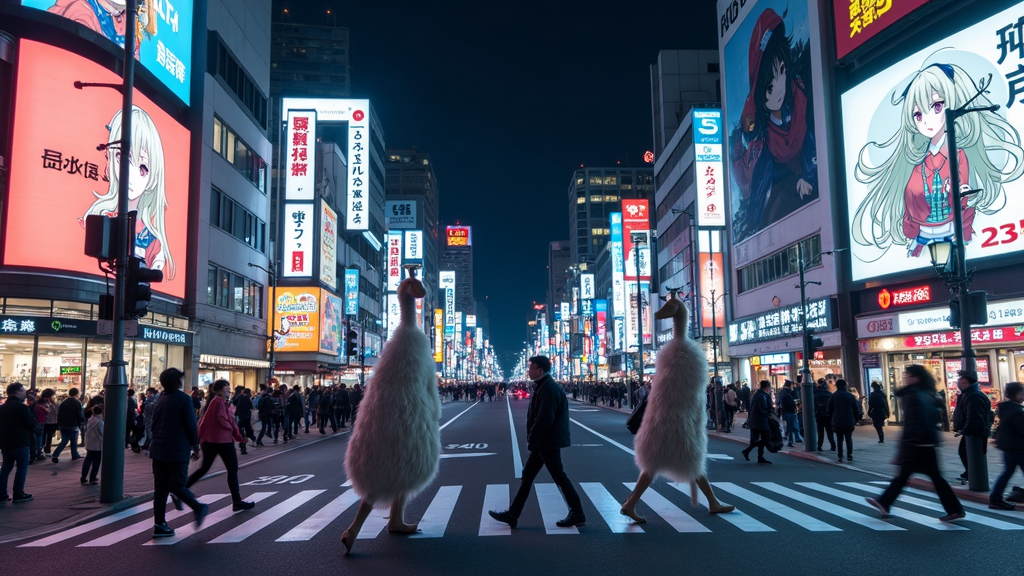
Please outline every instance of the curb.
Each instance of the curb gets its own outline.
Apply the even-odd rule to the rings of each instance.
[[[76,527],[107,515],[119,512],[138,505],[152,499],[154,492],[151,490],[134,496],[130,496],[97,511],[58,527],[46,526],[32,530],[14,533],[0,540],[0,545],[44,535]],[[351,426],[348,430],[320,438],[316,438],[310,442],[245,462],[239,465],[240,470],[271,458],[321,442],[350,434]],[[225,474],[225,469],[207,474],[197,481],[201,482]]]

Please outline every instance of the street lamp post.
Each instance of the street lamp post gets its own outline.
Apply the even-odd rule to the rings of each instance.
[[[820,286],[821,282],[805,280],[805,273],[806,265],[803,253],[803,242],[797,242],[800,297],[801,303],[801,322],[803,355],[801,373],[801,401],[803,410],[804,444],[804,452],[816,451],[818,442],[817,437],[817,429],[814,411],[813,386],[814,384],[809,365],[809,356],[811,355],[809,334],[807,323],[807,309],[806,288],[807,284],[815,284]]]
[[[641,288],[640,247],[647,244],[647,239],[643,233],[633,232],[631,238],[634,249],[634,258],[636,271],[637,325],[637,351],[638,355],[637,362],[638,384],[641,388],[644,384],[643,335],[643,300]],[[630,400],[630,409],[635,407],[632,381],[629,392]]]
[[[270,342],[269,359],[269,369],[267,381],[267,385],[269,386],[274,377],[276,362],[276,336],[278,333],[278,325],[276,315],[276,307],[277,301],[276,297],[277,281],[276,266],[272,260],[267,268],[254,263],[248,263],[248,267],[259,269],[267,273],[271,280],[271,308],[268,312],[273,329],[268,337]]]

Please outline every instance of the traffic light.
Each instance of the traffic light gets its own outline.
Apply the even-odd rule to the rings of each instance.
[[[824,344],[822,339],[815,336],[814,331],[808,331],[805,336],[804,349],[807,358],[814,358],[815,354]]]
[[[357,332],[353,330],[349,330],[346,335],[346,356],[349,357],[357,356],[359,348],[358,341],[358,336]]]
[[[148,314],[150,301],[152,297],[150,283],[163,281],[163,273],[159,270],[151,270],[146,268],[144,259],[130,255],[126,272],[126,284],[124,314],[125,319],[141,318]]]

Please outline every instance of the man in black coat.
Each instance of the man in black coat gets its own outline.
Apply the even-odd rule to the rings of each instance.
[[[1018,467],[1024,469],[1024,408],[1021,404],[1024,400],[1024,386],[1018,382],[1009,382],[1005,388],[1005,400],[997,405],[1000,424],[996,433],[996,445],[1003,452],[1005,466],[1003,471],[996,481],[989,498],[989,508],[1001,510],[1016,510],[1015,505],[1004,500],[1004,491],[1010,479]]]
[[[235,416],[241,433],[243,437],[255,443],[256,440],[252,425],[252,416],[253,404],[248,394],[248,390],[241,386],[236,386],[235,391],[235,395],[230,402],[235,408]],[[245,442],[240,443],[240,454],[247,454],[247,447]]]
[[[891,415],[889,403],[885,395],[879,382],[871,382],[872,391],[869,396],[868,405],[868,415],[871,419],[878,435],[878,443],[884,443],[884,433],[883,429],[885,421]]]
[[[843,464],[843,445],[845,440],[847,447],[847,460],[852,462],[852,434],[858,421],[862,418],[862,409],[860,403],[854,395],[847,390],[847,383],[843,378],[835,381],[836,391],[829,400],[827,406],[827,412],[832,424],[836,437],[838,448],[838,462]]]
[[[953,416],[953,430],[961,436],[958,448],[958,454],[964,467],[964,472],[960,475],[963,480],[968,481],[967,446],[967,437],[977,437],[983,440],[978,443],[982,446],[983,454],[987,454],[987,446],[991,428],[991,402],[988,396],[980,390],[976,372],[961,369],[957,383],[960,393],[957,398]]]
[[[163,391],[153,408],[152,417],[152,438],[149,455],[152,460],[154,479],[154,523],[153,538],[174,537],[174,531],[166,522],[165,513],[168,494],[173,494],[175,507],[181,510],[181,503],[188,504],[193,511],[197,529],[201,525],[209,509],[208,505],[200,503],[186,487],[189,458],[197,459],[199,454],[199,442],[196,417],[191,397],[181,390],[184,373],[177,368],[169,368],[161,373],[159,378]]]
[[[586,520],[579,495],[563,469],[559,449],[571,446],[567,398],[564,391],[549,375],[551,363],[547,356],[537,356],[529,359],[528,375],[536,384],[527,415],[527,441],[530,455],[523,469],[521,485],[509,509],[503,512],[489,511],[491,517],[515,528],[536,477],[542,467],[546,467],[552,478],[561,491],[569,507],[568,515],[555,524],[560,527],[569,527],[584,524]]]
[[[60,453],[70,442],[72,457],[72,461],[81,458],[78,449],[78,434],[85,421],[83,405],[78,399],[79,390],[73,387],[69,391],[69,397],[58,406],[58,425],[61,435],[61,440],[52,455],[51,461],[56,464]]]
[[[771,386],[770,381],[762,380],[750,403],[750,410],[747,422],[750,432],[751,441],[747,448],[742,451],[744,457],[748,462],[750,452],[756,447],[758,451],[758,464],[771,464],[771,462],[764,458],[764,450],[769,438],[769,432],[770,428],[769,419],[774,410],[772,401],[768,392]]]
[[[827,438],[830,445],[830,451],[835,451],[836,449],[832,423],[827,411],[828,402],[832,396],[825,379],[819,379],[813,394],[815,412],[814,412],[817,429],[818,444],[817,451],[822,452],[824,440]]]
[[[13,495],[13,503],[22,503],[31,501],[33,496],[24,492],[30,458],[30,448],[37,421],[25,403],[27,391],[21,383],[15,382],[7,386],[7,398],[4,404],[0,406],[0,453],[3,461],[0,467],[0,502],[5,502],[11,499],[7,491],[8,481],[10,473],[16,467]]]

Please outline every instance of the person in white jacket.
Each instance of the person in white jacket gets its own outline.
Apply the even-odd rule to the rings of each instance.
[[[104,427],[103,410],[102,405],[94,405],[92,409],[92,414],[86,421],[86,428],[84,436],[84,445],[87,452],[83,463],[80,481],[82,485],[95,485],[99,483],[97,478],[101,461],[102,453]]]

